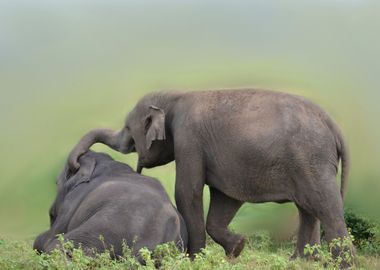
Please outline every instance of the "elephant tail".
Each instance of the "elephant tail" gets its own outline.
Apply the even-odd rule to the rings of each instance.
[[[338,156],[340,157],[341,163],[341,185],[340,190],[343,201],[344,200],[347,188],[348,182],[348,178],[350,166],[350,158],[348,148],[346,143],[340,131],[338,131],[338,137],[339,141],[338,146]]]
[[[329,127],[335,135],[336,145],[337,147],[338,163],[340,159],[341,165],[341,182],[340,191],[342,199],[343,200],[344,200],[347,188],[348,183],[348,179],[350,167],[350,157],[348,147],[346,143],[343,135],[338,126],[334,123],[332,119],[327,116],[326,120]]]
[[[338,163],[340,160],[341,164],[341,180],[340,191],[342,199],[343,200],[344,200],[347,189],[348,183],[348,179],[350,167],[350,159],[349,150],[343,135],[341,131],[334,121],[325,113],[325,121],[327,125],[332,132],[334,134],[336,143],[337,151],[337,155]]]

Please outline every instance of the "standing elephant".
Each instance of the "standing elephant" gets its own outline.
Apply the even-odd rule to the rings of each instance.
[[[89,151],[79,159],[80,169],[73,175],[67,165],[58,178],[57,185],[58,190],[56,198],[50,209],[50,218],[51,226],[49,230],[38,236],[34,243],[34,248],[40,252],[50,252],[60,246],[56,234],[64,234],[64,239],[72,241],[76,247],[81,245],[86,254],[93,255],[92,248],[99,252],[113,249],[110,256],[117,257],[123,255],[122,248],[123,240],[130,247],[138,260],[143,262],[138,252],[143,247],[153,250],[159,244],[174,241],[182,252],[186,249],[187,241],[187,233],[184,221],[171,202],[160,182],[149,177],[138,174],[131,169],[128,165],[114,161],[111,157],[105,154]],[[104,240],[100,240],[101,235]]]
[[[228,225],[238,210],[244,202],[258,203],[269,202],[294,202],[299,210],[300,222],[297,245],[295,255],[303,256],[305,244],[316,244],[320,242],[320,221],[324,225],[327,240],[348,235],[343,215],[343,196],[346,188],[349,165],[349,159],[345,143],[337,126],[325,112],[315,104],[301,97],[279,92],[250,89],[235,90],[180,92],[160,92],[150,94],[141,99],[128,115],[123,128],[117,132],[106,129],[95,129],[86,134],[72,151],[69,158],[70,167],[74,169],[79,167],[77,159],[95,143],[99,142],[123,153],[138,152],[138,171],[167,163],[176,160],[176,172],[175,197],[178,209],[184,218],[189,234],[188,250],[191,255],[200,251],[205,245],[205,229],[216,242],[223,246],[228,256],[238,256],[245,245],[243,236],[233,233],[228,229]],[[202,193],[205,183],[210,187],[210,206],[206,224],[203,217]],[[340,192],[336,180],[340,159],[342,163],[341,185]]]

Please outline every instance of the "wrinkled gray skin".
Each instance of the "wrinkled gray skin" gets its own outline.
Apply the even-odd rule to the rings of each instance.
[[[137,174],[128,165],[116,162],[109,155],[89,151],[79,159],[80,169],[72,176],[67,165],[60,175],[57,182],[58,193],[55,200],[50,209],[50,216],[51,226],[49,230],[38,236],[34,243],[34,248],[40,252],[50,252],[59,246],[56,235],[64,233],[65,240],[72,240],[77,247],[79,243],[88,255],[93,255],[92,249],[101,252],[112,247],[114,251],[110,254],[114,257],[121,256],[123,239],[132,250],[137,259],[142,262],[138,254],[139,249],[146,247],[152,250],[159,244],[174,241],[182,252],[186,249],[187,241],[187,233],[184,221],[181,216],[174,207],[161,184],[155,179]],[[104,238],[105,246],[100,239],[101,234]]]
[[[338,128],[326,113],[315,104],[301,97],[278,92],[251,89],[190,92],[162,92],[150,94],[141,99],[128,115],[123,128],[118,132],[102,129],[95,129],[86,134],[70,154],[69,163],[72,169],[80,167],[77,161],[79,156],[87,151],[92,144],[101,142],[122,153],[138,152],[138,170],[165,164],[176,159],[176,173],[175,196],[178,209],[186,223],[189,235],[188,250],[190,254],[198,253],[205,245],[205,229],[217,243],[222,244],[228,256],[238,256],[244,245],[244,237],[231,232],[227,227],[243,202],[259,203],[268,202],[294,202],[299,210],[300,222],[297,245],[294,256],[304,255],[304,247],[307,243],[315,244],[320,242],[320,221],[324,225],[327,240],[348,235],[343,215],[343,202],[336,180],[339,162],[342,159],[342,173],[341,194],[345,190],[348,171],[348,155],[344,141]],[[205,183],[210,187],[211,200],[206,225],[203,218],[202,193]]]

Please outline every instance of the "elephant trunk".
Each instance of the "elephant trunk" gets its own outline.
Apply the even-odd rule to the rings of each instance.
[[[89,132],[84,136],[82,138],[74,148],[71,152],[68,159],[69,169],[75,170],[79,169],[80,165],[78,161],[80,156],[87,152],[93,144],[98,143],[102,143],[117,151],[120,151],[121,145],[122,137],[125,137],[123,130],[117,132],[110,129],[94,129]]]

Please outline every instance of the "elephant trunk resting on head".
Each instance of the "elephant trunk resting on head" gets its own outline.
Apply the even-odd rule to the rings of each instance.
[[[127,165],[115,161],[105,153],[88,152],[79,159],[80,170],[71,176],[67,165],[57,180],[57,185],[58,190],[56,198],[50,209],[50,216],[51,226],[49,230],[38,236],[34,243],[34,249],[43,252],[49,252],[60,246],[56,234],[64,234],[64,239],[73,241],[76,247],[80,245],[88,255],[92,255],[92,249],[99,252],[113,249],[111,256],[117,257],[122,255],[122,248],[123,240],[132,250],[134,255],[141,261],[138,252],[143,246],[152,250],[159,244],[174,241],[182,252],[186,249],[187,241],[187,233],[184,221],[181,216],[174,207],[161,184],[156,180],[136,173]]]
[[[184,218],[189,234],[188,250],[192,255],[205,246],[205,229],[215,241],[223,246],[229,256],[238,256],[244,245],[244,238],[228,230],[228,225],[243,202],[261,203],[266,202],[294,202],[299,210],[300,224],[295,255],[304,255],[304,248],[307,243],[316,244],[320,242],[320,221],[324,225],[327,240],[348,235],[343,215],[343,202],[342,198],[346,185],[349,166],[347,148],[338,127],[324,111],[315,104],[301,97],[278,92],[250,89],[232,90],[188,92],[162,92],[150,94],[141,99],[128,115],[123,128],[117,132],[105,129],[95,129],[86,134],[70,154],[69,163],[72,169],[79,168],[78,157],[84,153],[96,142],[103,143],[122,153],[138,152],[138,170],[165,164],[176,159],[176,175],[175,196],[178,209]],[[203,218],[202,193],[205,183],[210,187],[211,200],[206,225]],[[342,163],[342,180],[340,193],[336,180],[340,159]]]

